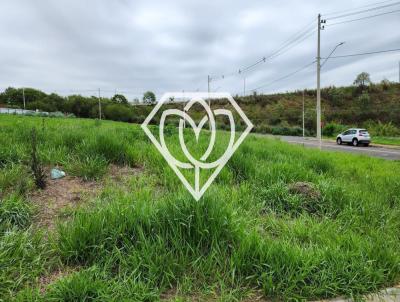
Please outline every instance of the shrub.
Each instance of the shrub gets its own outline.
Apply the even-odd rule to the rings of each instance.
[[[271,128],[271,133],[274,135],[280,135],[297,136],[301,136],[303,133],[303,129],[300,127],[286,127],[276,126]],[[307,133],[308,135],[308,132]]]
[[[361,105],[364,105],[369,104],[370,100],[370,97],[367,91],[363,91],[361,95],[358,98],[358,99],[361,103]]]
[[[347,126],[339,124],[337,124],[333,122],[329,123],[323,127],[323,135],[331,137],[331,136],[335,136],[340,133],[344,131],[347,127]]]
[[[39,159],[37,152],[37,137],[36,130],[34,127],[31,132],[31,168],[33,173],[35,184],[38,188],[43,189],[46,187],[45,173],[42,164]]]
[[[262,133],[267,134],[265,133],[270,133],[272,132],[272,128],[269,125],[262,123],[263,124],[255,125],[254,130],[254,132]]]
[[[371,135],[380,136],[395,136],[400,134],[400,129],[396,127],[393,123],[389,122],[390,123],[383,123],[379,121],[377,122],[369,120],[362,125],[369,131]]]

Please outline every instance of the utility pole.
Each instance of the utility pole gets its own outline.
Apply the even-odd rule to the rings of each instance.
[[[100,88],[98,88],[98,95],[99,109],[99,120],[101,120],[101,99],[100,92]]]
[[[184,116],[185,118],[183,120],[183,128],[186,128],[186,116],[185,105],[185,101],[184,96],[185,96],[184,94],[185,90],[182,90],[183,96],[183,102],[182,100],[183,108]]]
[[[305,106],[304,104],[305,92],[303,88],[302,106],[302,121],[303,135],[303,139],[305,136]]]
[[[209,96],[210,90],[210,85],[211,79],[210,75],[207,76],[208,88],[208,104],[210,107],[210,100]]]
[[[326,22],[323,20],[321,20],[321,14],[318,14],[318,39],[317,44],[318,42],[317,49],[317,109],[316,107],[317,113],[317,138],[319,141],[319,148],[321,149],[322,144],[321,129],[321,101],[320,80],[321,62],[320,49],[320,41],[321,23]]]
[[[22,88],[23,98],[23,105],[25,111],[26,108],[25,96],[24,91],[24,87]]]

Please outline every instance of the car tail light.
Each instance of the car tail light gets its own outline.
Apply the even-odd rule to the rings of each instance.
[[[361,133],[359,133],[359,136],[363,136],[363,134]]]

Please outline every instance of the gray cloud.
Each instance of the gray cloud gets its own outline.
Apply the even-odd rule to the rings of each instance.
[[[111,95],[115,90],[126,93],[129,98],[139,96],[146,90],[154,90],[159,96],[163,91],[207,89],[207,75],[221,75],[236,72],[235,76],[210,83],[213,90],[243,93],[243,75],[236,74],[239,69],[278,49],[281,44],[306,24],[315,20],[318,12],[327,12],[353,8],[367,4],[360,1],[269,1],[186,1],[182,0],[168,1],[99,1],[3,0],[0,4],[0,67],[0,90],[10,86],[36,87],[45,91],[67,94],[77,91],[101,88],[105,95]],[[322,56],[327,55],[339,41],[347,42],[337,50],[337,55],[400,47],[400,14],[396,13],[362,21],[329,27],[322,32]],[[400,53],[392,53],[383,55],[340,59],[331,59],[323,68],[322,85],[345,85],[351,83],[358,72],[369,71],[373,80],[379,81],[385,77],[397,81]],[[315,34],[284,54],[245,73],[247,88],[251,89],[270,82],[285,75],[314,60],[316,55],[316,36]],[[277,82],[260,90],[265,93],[315,87],[315,67],[311,68],[285,80]],[[399,6],[385,10],[399,9]]]

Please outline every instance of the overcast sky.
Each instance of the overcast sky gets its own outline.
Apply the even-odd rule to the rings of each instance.
[[[20,87],[32,87],[65,95],[74,93],[95,94],[94,90],[100,87],[103,95],[112,95],[115,91],[125,93],[129,98],[140,97],[145,90],[153,90],[158,96],[167,91],[207,91],[207,74],[214,76],[236,74],[221,80],[211,82],[211,89],[226,92],[243,94],[243,75],[246,75],[246,86],[248,91],[282,77],[313,61],[316,56],[317,37],[316,32],[300,43],[281,55],[241,75],[236,71],[276,51],[285,41],[308,24],[314,22],[313,28],[317,28],[316,17],[319,12],[323,14],[356,8],[380,1],[351,1],[347,0],[327,1],[217,1],[169,1],[43,0],[0,0],[0,90],[9,86]],[[400,12],[369,19],[328,27],[321,34],[321,55],[325,56],[341,41],[347,42],[336,50],[336,55],[400,48]],[[351,84],[357,74],[363,71],[369,72],[373,81],[379,81],[385,78],[398,82],[400,51],[379,55],[329,60],[323,67],[322,86]],[[315,67],[311,66],[291,77],[274,83],[258,90],[265,93],[315,87]],[[327,24],[400,9],[400,4],[379,10],[328,21]],[[397,1],[386,1],[378,6],[395,3]]]

